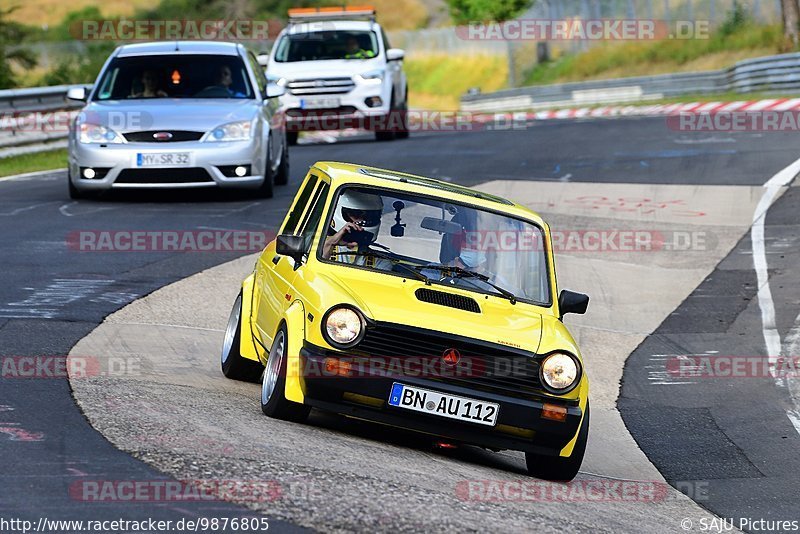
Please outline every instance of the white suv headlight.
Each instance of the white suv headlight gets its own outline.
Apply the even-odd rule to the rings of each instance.
[[[363,83],[370,84],[381,84],[385,75],[385,69],[377,69],[379,70],[368,71],[357,76],[361,78]]]
[[[285,86],[287,82],[286,78],[281,77],[273,75],[267,74],[266,76],[268,83],[273,83],[283,87],[284,86]]]
[[[229,123],[219,126],[211,131],[207,136],[205,140],[207,142],[230,141],[236,141],[249,140],[251,137],[251,121],[238,121]]]
[[[90,123],[80,123],[78,127],[79,129],[79,139],[80,143],[87,144],[91,143],[100,144],[119,144],[124,143],[123,138],[113,130],[104,126]]]

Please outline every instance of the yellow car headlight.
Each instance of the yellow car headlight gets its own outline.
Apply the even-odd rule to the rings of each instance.
[[[363,336],[365,330],[365,326],[363,317],[358,311],[353,308],[344,306],[339,306],[333,308],[326,313],[323,320],[322,329],[323,335],[327,342],[337,348],[348,348],[357,344]]]
[[[568,353],[556,352],[548,356],[543,360],[540,370],[542,381],[546,389],[554,393],[562,394],[567,392],[574,388],[579,382],[581,370],[576,358]]]

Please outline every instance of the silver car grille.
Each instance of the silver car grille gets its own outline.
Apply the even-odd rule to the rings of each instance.
[[[307,80],[297,80],[288,82],[287,87],[290,93],[301,96],[310,95],[326,95],[345,94],[352,90],[356,85],[350,77],[339,77],[337,78],[330,78]]]

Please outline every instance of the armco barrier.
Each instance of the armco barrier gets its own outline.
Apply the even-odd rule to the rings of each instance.
[[[76,86],[61,85],[57,86],[6,90],[0,91],[0,148],[16,146],[64,138],[68,135],[66,131],[54,132],[32,132],[27,128],[18,128],[17,125],[26,123],[23,119],[25,114],[79,109],[83,103],[67,100],[66,95],[68,88]],[[84,86],[88,90],[92,86]]]
[[[525,87],[484,94],[464,95],[461,100],[461,108],[466,111],[536,110],[581,105],[644,102],[686,95],[732,92],[741,93],[765,92],[784,93],[800,90],[800,52],[745,60],[725,70],[672,74]]]

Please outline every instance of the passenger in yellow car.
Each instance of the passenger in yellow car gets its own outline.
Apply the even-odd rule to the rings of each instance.
[[[362,49],[358,40],[354,35],[349,35],[346,41],[346,50],[345,59],[370,59],[376,57],[375,51]]]
[[[479,236],[482,232],[479,228],[478,215],[477,210],[467,210],[459,211],[450,221],[461,225],[463,230],[461,235],[443,237],[440,255],[440,260],[447,265],[486,276],[489,283],[497,285],[519,296],[524,296],[524,292],[498,272],[499,267],[497,255],[504,252],[473,242],[477,240],[468,238],[470,234],[474,237]],[[480,280],[470,280],[475,285],[481,286]],[[508,251],[516,257],[518,251]],[[489,232],[484,228],[483,232]]]
[[[371,253],[370,245],[376,242],[380,230],[381,218],[383,210],[383,202],[381,196],[349,190],[344,192],[340,197],[334,212],[332,223],[332,231],[336,232],[327,237],[323,245],[323,257],[345,263],[384,270],[392,270],[392,263]]]

